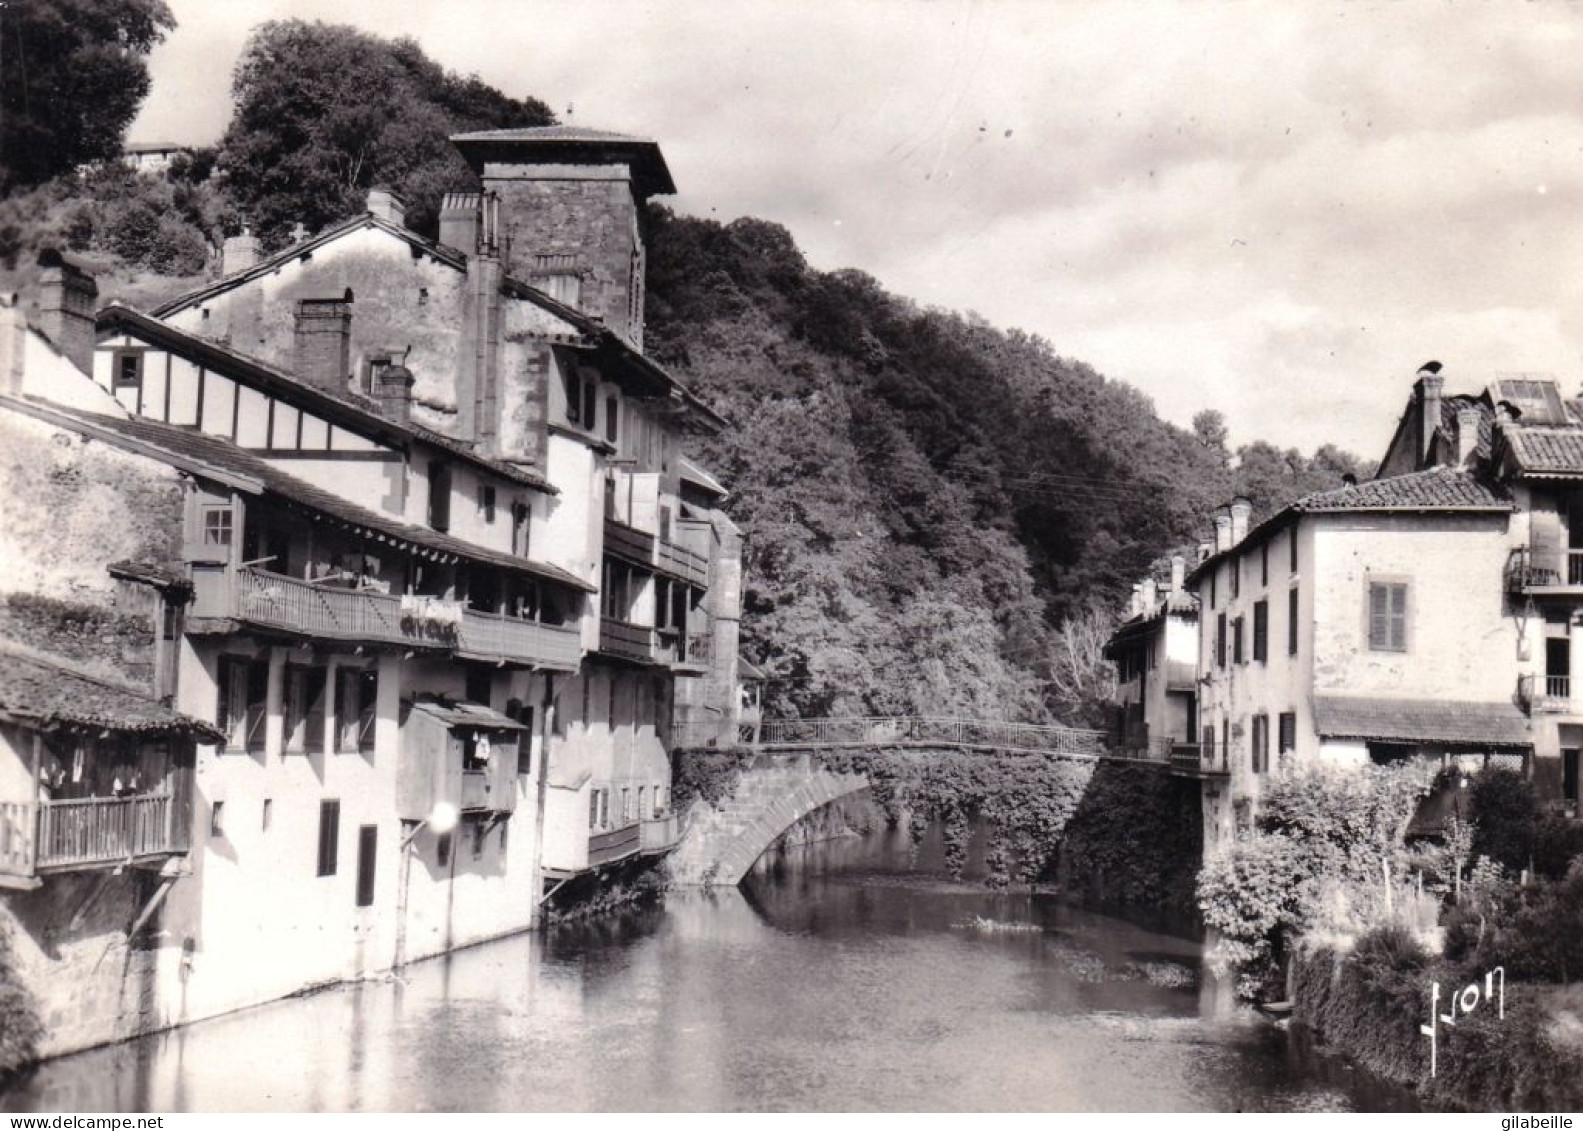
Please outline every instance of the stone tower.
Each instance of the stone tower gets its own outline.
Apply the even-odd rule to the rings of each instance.
[[[482,180],[485,197],[498,200],[500,251],[507,273],[596,318],[641,350],[643,341],[645,262],[643,204],[652,195],[676,192],[658,144],[646,139],[574,127],[554,126],[486,131],[456,135],[451,139]]]

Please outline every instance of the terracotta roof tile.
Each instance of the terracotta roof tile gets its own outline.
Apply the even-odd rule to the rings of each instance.
[[[1476,703],[1441,700],[1394,699],[1345,696],[1316,696],[1314,702],[1315,728],[1320,735],[1328,737],[1478,746],[1528,746],[1533,742],[1526,717],[1513,703]]]
[[[1583,473],[1583,429],[1528,426],[1514,426],[1504,430],[1509,447],[1520,472],[1530,474],[1556,474]]]
[[[1426,470],[1382,479],[1377,479],[1305,496],[1294,503],[1292,509],[1303,512],[1370,510],[1463,509],[1510,510],[1513,504],[1478,477],[1456,469],[1438,466]]]
[[[79,672],[63,662],[0,646],[0,714],[34,726],[77,725],[152,736],[170,734],[189,735],[203,741],[223,741],[223,735],[208,724],[175,711],[136,690]]]

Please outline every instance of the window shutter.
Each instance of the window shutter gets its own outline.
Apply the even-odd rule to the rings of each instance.
[[[1279,737],[1279,752],[1284,753],[1295,750],[1295,728],[1296,724],[1295,713],[1288,712],[1280,714],[1279,721],[1280,732]]]
[[[317,875],[323,877],[335,875],[337,870],[338,838],[340,808],[338,799],[321,801],[318,844]]]
[[[1268,602],[1261,600],[1254,605],[1253,650],[1253,659],[1258,662],[1266,662],[1268,658]]]
[[[1218,667],[1222,668],[1226,667],[1226,651],[1227,617],[1225,613],[1220,613],[1217,617],[1215,647],[1216,663]]]
[[[247,681],[246,728],[244,736],[244,746],[248,749],[260,749],[264,743],[267,708],[268,666],[267,661],[254,661],[247,665]]]
[[[1379,584],[1371,584],[1370,589],[1369,634],[1369,644],[1372,649],[1385,649],[1390,647],[1389,638],[1389,587]]]
[[[1406,624],[1407,614],[1407,586],[1403,584],[1389,585],[1390,603],[1390,646],[1395,649],[1405,651],[1407,646]]]
[[[355,901],[357,907],[367,907],[373,905],[375,890],[375,874],[377,855],[377,825],[364,825],[359,827],[356,893]]]
[[[1295,656],[1298,652],[1298,634],[1299,600],[1298,589],[1294,588],[1289,591],[1288,604],[1288,654]]]

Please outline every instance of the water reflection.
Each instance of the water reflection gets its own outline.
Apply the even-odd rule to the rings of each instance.
[[[942,880],[930,856],[877,836],[800,851],[766,863],[743,890],[673,895],[665,906],[504,941],[410,968],[408,980],[346,987],[49,1064],[2,1098],[7,1110],[397,1110],[870,1109],[1217,1110],[1378,1108],[1402,1103],[1400,1095],[1369,1090],[1343,1069],[1315,1059],[1263,1023],[1201,1017],[1197,946],[1191,940],[1061,905],[1051,897],[999,894]]]

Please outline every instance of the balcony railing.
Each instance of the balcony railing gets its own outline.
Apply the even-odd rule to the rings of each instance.
[[[144,796],[45,801],[39,805],[36,869],[60,869],[184,852],[188,849],[188,830],[176,820],[179,809],[169,793]]]
[[[604,542],[606,552],[640,565],[651,567],[680,578],[699,588],[708,587],[708,558],[681,544],[631,526],[607,515],[604,526]]]
[[[675,846],[679,839],[678,823],[674,814],[668,814],[658,817],[646,818],[641,821],[640,846],[642,853],[660,853],[668,851]]]
[[[1557,549],[1545,552],[1536,552],[1530,546],[1512,551],[1506,569],[1507,590],[1520,593],[1571,590],[1583,590],[1583,549]]]
[[[515,662],[574,671],[582,654],[578,627],[546,624],[466,609],[457,602],[314,585],[303,580],[250,567],[236,570],[194,570],[193,617],[222,618],[290,631],[316,639],[393,643],[451,650],[470,657],[499,662]]]
[[[1570,700],[1570,676],[1565,674],[1552,674],[1545,677],[1545,693],[1547,698],[1555,700]]]
[[[588,867],[596,867],[622,859],[639,851],[642,844],[642,831],[640,821],[600,833],[591,833],[589,837],[587,863]]]
[[[1551,675],[1541,676],[1529,674],[1518,677],[1517,699],[1520,706],[1529,713],[1538,712],[1565,713],[1571,711],[1570,675]]]
[[[657,656],[657,646],[656,631],[652,627],[639,625],[604,616],[601,621],[600,651],[606,654],[644,664],[655,663]]]

